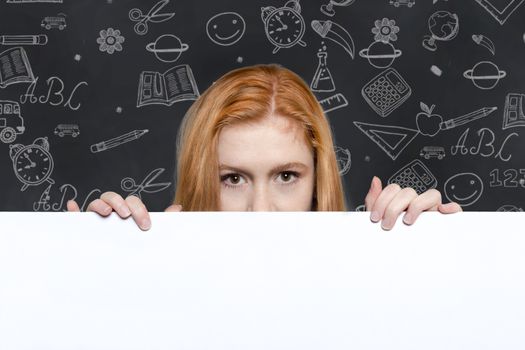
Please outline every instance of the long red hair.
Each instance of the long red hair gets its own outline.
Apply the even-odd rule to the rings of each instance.
[[[217,149],[218,137],[222,128],[235,123],[256,122],[272,114],[288,117],[302,125],[309,146],[314,150],[314,158],[316,181],[312,210],[321,211],[347,211],[342,181],[339,172],[330,125],[318,101],[302,78],[293,72],[277,64],[269,64],[244,67],[229,72],[220,78],[201,95],[188,110],[181,124],[177,139],[177,183],[174,203],[182,205],[184,211],[220,211],[220,186]]]

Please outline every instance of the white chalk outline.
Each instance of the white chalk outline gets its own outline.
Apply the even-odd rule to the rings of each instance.
[[[271,6],[261,8],[261,18],[264,24],[266,35],[268,39],[275,47],[271,54],[275,54],[282,48],[289,48],[298,44],[304,47],[308,46],[302,39],[305,33],[305,21],[301,14],[301,7],[298,0],[290,0],[282,6],[278,8]],[[283,23],[280,16],[284,16],[282,15],[291,16],[293,22],[287,23],[293,26],[289,29],[287,24]],[[279,32],[288,33],[288,37],[279,37]],[[280,27],[276,27],[276,21],[280,23]]]
[[[403,127],[374,124],[354,121],[354,125],[360,129],[367,137],[375,143],[394,161],[419,133],[418,130],[411,129]],[[394,144],[389,143],[386,139],[381,136],[380,134],[400,136],[399,140]]]
[[[141,107],[147,105],[163,105],[170,106],[177,102],[191,100],[196,100],[200,95],[191,67],[187,64],[182,64],[171,68],[162,73],[151,71],[145,71],[141,72],[139,80],[137,102],[137,107]]]
[[[160,36],[154,41],[146,45],[146,50],[155,54],[156,58],[162,62],[171,63],[176,62],[180,58],[181,54],[189,49],[189,45],[186,43],[182,43],[179,37],[172,34],[164,34]],[[157,48],[158,41],[167,37],[171,37],[177,41],[181,43],[180,48]],[[168,59],[159,57],[159,53],[174,53],[174,58]]]
[[[497,9],[489,0],[475,0],[478,4],[482,6],[488,13],[502,25],[506,22],[511,15],[525,2],[525,0],[513,0],[509,1],[506,7],[502,10]]]
[[[326,113],[348,106],[348,102],[344,95],[340,93],[336,93],[336,94],[328,97],[320,101],[319,102],[325,113]]]
[[[35,80],[32,69],[25,50],[23,47],[13,47],[0,53],[0,58],[2,61],[2,65],[0,65],[0,88],[4,88],[10,85],[18,83],[33,83]],[[4,78],[6,70],[13,72],[19,72],[8,79]]]
[[[388,184],[398,184],[402,188],[410,187],[416,191],[419,195],[437,186],[437,179],[429,169],[428,169],[419,159],[415,159],[402,167],[388,179]]]
[[[353,60],[355,56],[355,47],[354,42],[352,37],[346,29],[340,25],[330,20],[312,20],[311,25],[312,29],[323,38],[329,39],[334,42],[340,46],[349,54]]]
[[[4,143],[11,143],[15,141],[17,136],[25,132],[24,119],[21,114],[21,108],[18,102],[9,100],[0,100],[0,141]]]
[[[494,88],[498,85],[500,79],[504,79],[507,75],[506,71],[501,71],[496,64],[491,61],[480,61],[474,65],[471,69],[466,70],[463,74],[464,78],[468,79],[472,81],[473,85],[480,89],[485,90],[490,90]],[[489,65],[494,67],[498,74],[497,76],[492,75],[476,76],[474,74],[475,70],[481,65]],[[482,86],[476,81],[494,80],[493,84],[489,86]]]
[[[444,190],[446,198],[450,201],[458,203],[462,207],[470,206],[479,200],[484,191],[484,185],[482,180],[477,174],[464,172],[465,173],[459,173],[450,177],[451,178],[447,179],[444,185]],[[466,197],[456,197],[453,193],[450,197],[447,189],[448,185],[451,180],[461,176],[466,176],[471,175],[479,180],[481,188],[478,194],[478,190],[470,195]],[[471,179],[470,183],[473,184]],[[450,188],[453,190],[456,188]],[[450,185],[455,186],[456,185]]]
[[[432,14],[428,19],[427,25],[431,35],[425,35],[422,44],[424,48],[430,51],[437,51],[437,46],[435,45],[435,41],[449,41],[455,38],[459,31],[459,17],[454,12],[454,14],[448,11],[440,10],[442,11],[437,11]],[[443,37],[439,37],[432,33],[431,26],[431,19],[438,14],[442,13],[448,16],[454,17],[456,20],[457,26],[451,30],[451,33],[447,36]]]
[[[386,117],[391,113],[402,105],[411,95],[412,91],[410,87],[397,70],[391,67],[372,78],[362,89],[362,95],[365,100],[376,113],[382,117]],[[382,94],[378,96],[378,90]]]
[[[29,186],[36,186],[46,181],[51,183],[55,183],[50,177],[53,171],[54,165],[53,157],[49,151],[49,143],[47,137],[39,137],[31,144],[26,145],[20,144],[10,145],[10,149],[9,153],[13,164],[13,169],[17,178],[24,184],[21,189],[22,192]],[[33,168],[40,172],[40,176],[36,174],[33,174],[34,179],[32,179],[32,175],[27,173],[28,170],[34,172]]]
[[[332,92],[336,90],[335,83],[329,69],[327,65],[328,54],[326,51],[326,46],[322,45],[324,46],[317,52],[318,61],[318,65],[315,73],[310,85],[310,89],[315,92]],[[321,86],[318,84],[325,81],[327,86]]]
[[[502,130],[515,127],[521,127],[525,126],[525,94],[513,93],[508,93],[506,96],[504,111],[503,120]]]
[[[223,12],[215,15],[208,20],[206,24],[206,32],[209,39],[216,44],[222,46],[229,46],[233,45],[239,41],[244,35],[246,28],[246,24],[244,18],[239,14],[235,12]],[[232,35],[225,37],[221,37],[216,34],[213,37],[210,31],[210,26],[214,20],[218,19],[216,18],[227,15],[231,15],[236,16],[242,23],[242,29],[239,36],[238,30]],[[236,22],[232,24],[237,24]],[[221,41],[216,40],[220,39]],[[229,41],[233,39],[233,41]],[[233,38],[238,37],[235,39]]]

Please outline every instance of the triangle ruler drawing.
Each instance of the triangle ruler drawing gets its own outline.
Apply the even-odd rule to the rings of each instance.
[[[359,122],[353,122],[357,127],[374,142],[393,160],[395,160],[414,138],[419,134],[418,130],[403,127],[393,126],[389,126]]]
[[[503,25],[516,9],[525,2],[525,0],[474,0],[478,3],[487,11],[502,25]],[[502,3],[500,9],[493,4],[496,2]]]

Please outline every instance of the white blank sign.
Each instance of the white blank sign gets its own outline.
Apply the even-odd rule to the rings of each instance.
[[[140,231],[131,219],[123,221],[115,215],[105,219],[93,213],[3,213],[0,218],[0,350],[52,350],[239,349],[328,349],[435,350],[468,349],[525,350],[525,213],[464,213],[449,215],[425,212],[411,228],[399,221],[392,231],[386,232],[370,222],[368,213],[341,212],[319,213],[152,213],[152,229],[146,232]]]

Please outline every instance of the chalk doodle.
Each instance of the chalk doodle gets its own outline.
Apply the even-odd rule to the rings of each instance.
[[[54,162],[49,150],[49,143],[47,137],[38,137],[32,144],[26,145],[20,144],[10,145],[10,149],[9,154],[13,164],[13,169],[16,176],[23,184],[21,191],[25,191],[28,186],[37,186],[46,181],[52,184],[55,182],[50,177],[54,167]]]
[[[415,4],[415,0],[389,0],[389,4],[392,5],[396,7],[400,7],[401,5],[406,6],[409,8],[413,7]]]
[[[318,61],[318,65],[310,86],[311,90],[315,92],[330,92],[335,91],[336,87],[328,66],[327,62],[328,54],[326,51],[326,46],[322,45],[324,46],[317,52]]]
[[[525,126],[525,95],[517,93],[508,93],[505,100],[505,105],[503,119],[503,124],[502,128],[503,130],[514,127],[521,127]]]
[[[437,11],[429,17],[428,22],[428,28],[430,35],[425,36],[422,44],[425,49],[432,51],[437,51],[436,41],[449,41],[455,38],[459,31],[459,17],[455,14],[451,13],[447,11]]]
[[[449,200],[457,203],[463,207],[471,205],[478,201],[482,194],[483,194],[484,188],[483,182],[479,176],[474,173],[468,172],[466,173],[459,173],[451,177],[445,182],[444,189],[445,196]]]
[[[246,28],[246,24],[242,16],[235,12],[224,12],[215,15],[208,20],[206,26],[206,32],[210,40],[216,44],[222,46],[230,46],[238,42],[244,35]]]
[[[54,131],[54,134],[60,137],[69,136],[76,138],[80,133],[79,126],[76,124],[58,124]]]
[[[335,147],[337,161],[339,170],[339,175],[342,176],[346,175],[349,171],[351,167],[351,153],[348,148],[343,148],[339,146]]]
[[[424,146],[420,151],[419,156],[427,160],[431,159],[432,158],[436,158],[440,160],[444,159],[446,155],[445,148],[440,146]]]
[[[502,78],[506,77],[507,73],[499,69],[497,65],[490,61],[482,61],[475,64],[472,69],[466,70],[462,75],[467,79],[471,80],[474,85],[478,88],[484,90],[489,90],[494,88]]]
[[[24,125],[24,120],[21,114],[20,106],[17,101],[5,100],[0,100],[0,140],[4,143],[11,143],[15,141],[18,135],[23,134],[26,129]]]
[[[361,122],[354,122],[354,125],[357,127],[375,143],[394,161],[414,138],[420,134],[418,130],[402,127],[373,124]]]
[[[382,20],[376,20],[374,28],[372,28],[372,33],[375,34],[373,43],[371,43],[369,47],[360,51],[359,55],[364,58],[368,59],[369,63],[376,68],[387,68],[391,66],[396,58],[400,57],[403,51],[395,49],[391,41],[397,41],[397,34],[399,31],[399,27],[394,24],[396,24],[395,20],[391,20],[387,18],[383,18]]]
[[[117,147],[128,142],[136,140],[148,133],[149,129],[145,129],[141,130],[134,130],[116,137],[111,139],[105,140],[97,143],[90,146],[90,151],[93,153],[98,153],[112,148]]]
[[[351,5],[356,1],[354,0],[329,0],[329,3],[321,6],[320,11],[324,14],[328,16],[333,17],[335,14],[334,6],[338,6],[342,7]]]
[[[416,159],[401,168],[389,178],[388,183],[391,184],[398,184],[402,189],[407,187],[412,188],[419,194],[421,194],[428,190],[437,187],[437,179],[425,165],[420,160]]]
[[[48,42],[48,37],[44,33],[39,35],[0,35],[0,45],[46,45]]]
[[[504,1],[504,6],[501,10],[494,4],[494,0],[475,0],[478,4],[482,6],[488,13],[502,25],[506,22],[509,18],[525,1],[525,0],[508,0]]]
[[[34,79],[27,89],[25,94],[20,95],[20,103],[24,104],[28,102],[31,104],[39,103],[44,105],[48,103],[53,106],[60,106],[67,107],[72,110],[77,110],[81,107],[81,103],[79,101],[75,106],[73,103],[76,91],[82,86],[86,86],[89,84],[84,81],[79,82],[71,91],[66,101],[66,97],[63,93],[65,85],[61,78],[54,76],[47,79],[47,94],[39,97],[35,97],[35,91],[38,81],[38,77]]]
[[[49,184],[46,188],[42,193],[38,201],[33,203],[33,211],[67,211],[66,204],[65,206],[67,200],[76,200],[78,194],[77,189],[73,185],[69,184],[65,184],[61,186],[59,190],[61,194],[61,199],[57,202],[51,203],[52,200],[51,191],[53,184]],[[90,201],[95,199],[103,192],[99,189],[94,189],[86,196],[81,206],[80,207],[80,211],[86,211]],[[67,194],[72,191],[71,195]],[[66,196],[68,198],[66,201]]]
[[[261,18],[265,27],[265,32],[268,39],[275,47],[272,53],[275,54],[282,48],[290,48],[297,44],[304,47],[307,45],[302,39],[305,32],[305,22],[301,14],[301,7],[298,0],[289,0],[283,7],[277,8],[270,6],[261,8]]]
[[[479,109],[463,115],[444,121],[440,124],[440,130],[448,130],[474,121],[488,116],[498,109],[497,107],[484,107]]]
[[[442,116],[438,114],[433,113],[435,105],[429,107],[424,103],[420,101],[420,107],[422,111],[416,115],[416,124],[421,134],[427,136],[435,136],[440,130],[440,125],[442,125]]]
[[[124,178],[121,182],[121,187],[124,191],[128,192],[128,196],[133,195],[142,198],[142,193],[154,193],[159,192],[167,188],[171,185],[171,182],[156,183],[152,182],[166,170],[163,168],[157,168],[152,171],[142,180],[140,184],[137,184],[133,178],[128,177]]]
[[[172,67],[162,74],[158,72],[150,71],[141,72],[138,89],[137,107],[154,104],[160,104],[168,106],[180,101],[195,100],[199,97],[199,93],[193,73],[189,65],[185,64]]]
[[[183,52],[187,51],[189,49],[189,45],[185,43],[182,43],[180,39],[176,36],[171,34],[165,34],[160,36],[153,42],[146,45],[146,50],[155,54],[158,59],[163,62],[168,63],[177,61]]]
[[[490,187],[518,188],[517,187],[525,188],[525,169],[514,169],[512,168],[503,170],[497,168],[492,170],[489,174],[491,179],[490,183]]]
[[[387,70],[383,71],[366,84],[362,89],[362,95],[367,103],[369,104],[376,113],[383,117],[387,116],[391,113],[407,100],[410,96],[412,91],[408,84],[396,70],[392,68],[388,68]]]
[[[494,43],[491,39],[484,35],[480,34],[477,35],[475,34],[472,35],[472,40],[477,44],[481,46],[486,48],[493,55],[495,55],[496,48]]]
[[[169,3],[169,0],[160,0],[149,10],[147,14],[143,14],[142,9],[134,8],[129,11],[129,19],[135,22],[137,22],[134,26],[134,32],[140,35],[143,35],[147,34],[149,28],[148,26],[148,22],[158,23],[166,21],[172,18],[176,13],[159,13],[159,11]]]
[[[348,106],[348,101],[345,97],[345,96],[340,93],[335,94],[319,101],[325,113],[326,113]]]
[[[60,13],[55,16],[50,16],[44,17],[44,18],[41,22],[41,27],[45,28],[47,30],[55,29],[64,30],[67,26],[66,17],[67,15],[63,13]]]
[[[109,29],[104,29],[99,32],[99,36],[96,41],[99,45],[99,51],[103,52],[107,52],[108,54],[112,54],[116,51],[122,51],[122,44],[125,40],[124,36],[121,35],[120,30],[115,30],[112,28],[107,28]]]
[[[496,152],[497,147],[494,144],[496,140],[496,137],[493,131],[487,128],[482,128],[477,131],[477,135],[479,139],[478,144],[469,148],[466,145],[470,130],[468,127],[462,134],[455,145],[451,147],[451,155],[479,155],[483,157],[493,157],[502,161],[507,162],[512,158],[512,154],[505,155],[505,147],[511,138],[519,136],[519,134],[514,132],[506,136]]]
[[[28,59],[26,52],[23,47],[14,47],[0,53],[0,88],[4,88],[10,85],[18,83],[31,83],[35,81],[31,66]]]
[[[354,42],[352,37],[347,30],[340,25],[330,20],[312,20],[311,25],[312,29],[323,38],[328,39],[342,47],[350,56],[353,60],[355,55],[355,47]]]

